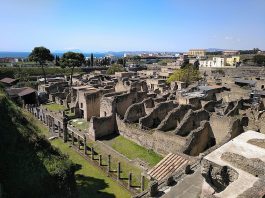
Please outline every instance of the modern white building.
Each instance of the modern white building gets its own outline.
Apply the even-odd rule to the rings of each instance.
[[[226,64],[226,58],[217,57],[213,57],[213,59],[211,60],[201,60],[199,61],[200,65],[200,67],[224,67]]]

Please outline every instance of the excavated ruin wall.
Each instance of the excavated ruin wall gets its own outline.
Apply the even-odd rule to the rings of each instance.
[[[119,131],[120,135],[121,135],[133,141],[139,145],[144,147],[148,149],[151,149],[158,153],[162,155],[166,155],[170,153],[175,153],[181,151],[186,142],[185,138],[178,136],[174,134],[165,134],[161,132],[155,131],[153,132],[140,129],[137,124],[129,124],[124,122],[117,116],[116,118]]]
[[[90,122],[88,134],[89,138],[93,140],[96,140],[104,136],[110,135],[117,132],[117,127],[114,114],[110,116],[106,117],[95,117],[93,116],[90,120]]]
[[[138,122],[140,118],[145,116],[146,114],[145,110],[145,106],[144,102],[140,102],[142,103],[137,103],[130,106],[127,110],[124,117],[124,121],[130,123],[134,123]]]
[[[178,106],[179,105],[172,102],[174,101],[171,101],[167,102],[163,102],[159,104],[155,107],[151,113],[142,118],[140,118],[139,123],[141,128],[147,128],[151,129],[152,128],[156,128],[164,118],[165,118],[169,111],[170,111],[174,108]]]
[[[205,105],[204,103],[203,108],[209,112],[214,112],[215,110],[216,105],[221,104],[222,103],[222,99],[218,101],[213,101],[213,100],[205,102]]]
[[[200,127],[200,122],[204,120],[208,120],[207,121],[211,118],[210,117],[209,113],[205,110],[203,109],[201,109],[196,111],[190,110],[187,112],[182,120],[175,131],[175,134],[182,136],[186,136],[190,134],[191,131],[199,127]]]
[[[213,136],[213,133],[210,125],[208,121],[202,121],[200,127],[190,132],[190,133],[187,138],[188,140],[186,144],[184,150],[183,148],[183,153],[193,156],[197,156],[208,148],[214,145],[215,143]]]
[[[174,130],[179,124],[185,115],[188,111],[188,110],[192,108],[192,106],[190,105],[180,105],[180,106],[174,109],[168,113],[168,114],[162,122],[161,122],[157,128],[157,130],[164,131]]]

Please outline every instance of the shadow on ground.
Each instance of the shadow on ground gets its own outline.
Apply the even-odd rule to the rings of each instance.
[[[81,198],[85,197],[102,198],[115,198],[115,196],[116,195],[105,192],[101,192],[105,189],[109,187],[107,183],[102,179],[95,178],[91,177],[88,177],[83,175],[77,174],[76,176],[77,186],[79,193],[79,197]]]

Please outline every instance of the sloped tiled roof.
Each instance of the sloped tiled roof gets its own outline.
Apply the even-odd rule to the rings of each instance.
[[[36,92],[36,90],[32,88],[28,87],[22,91],[18,93],[18,96],[23,96]]]
[[[10,84],[16,81],[16,79],[8,78],[4,78],[0,80],[0,82],[8,84]]]
[[[172,174],[176,172],[182,168],[190,162],[189,160],[182,156],[176,154],[170,153],[147,173],[150,177],[155,179],[159,181],[164,179],[168,177]]]

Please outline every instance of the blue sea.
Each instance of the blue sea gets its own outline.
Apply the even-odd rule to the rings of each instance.
[[[6,58],[4,57],[15,58],[27,58],[29,56],[30,52],[0,52],[0,58]],[[94,54],[93,52],[94,57],[101,58],[99,57],[103,57],[107,55],[112,55],[118,57],[123,57],[124,53],[125,52],[111,52],[99,53],[95,52]],[[85,57],[90,57],[91,53],[83,53]],[[54,53],[52,54],[57,55],[61,57],[64,54],[62,53]]]

